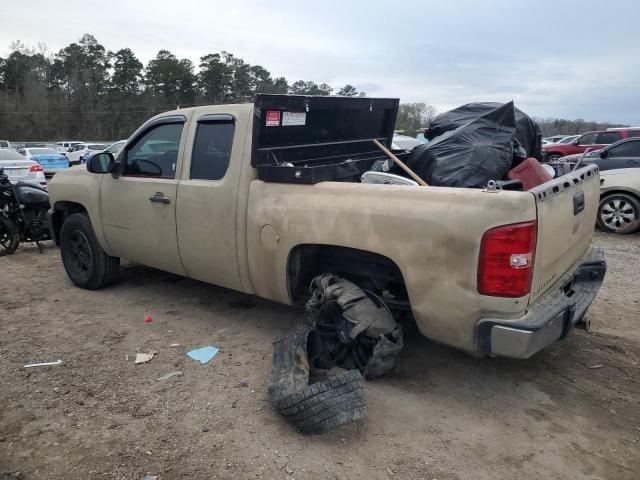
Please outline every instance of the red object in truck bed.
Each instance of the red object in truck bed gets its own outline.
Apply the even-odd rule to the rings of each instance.
[[[538,161],[536,158],[528,158],[518,165],[509,171],[507,175],[510,180],[519,180],[522,182],[524,190],[529,190],[552,179],[552,175],[546,171]]]

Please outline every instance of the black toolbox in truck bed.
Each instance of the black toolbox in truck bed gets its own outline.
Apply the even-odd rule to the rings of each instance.
[[[254,114],[252,164],[258,171],[258,179],[275,182],[314,184],[323,181],[353,181],[359,179],[360,175],[370,169],[375,161],[388,158],[373,143],[374,138],[390,147],[399,103],[399,99],[386,99],[273,95],[260,94],[256,97]]]

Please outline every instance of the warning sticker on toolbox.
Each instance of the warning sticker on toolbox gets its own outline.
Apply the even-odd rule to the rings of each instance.
[[[281,111],[267,111],[266,114],[266,126],[280,126]]]
[[[284,111],[282,119],[282,126],[304,126],[306,123],[306,112],[292,112]]]

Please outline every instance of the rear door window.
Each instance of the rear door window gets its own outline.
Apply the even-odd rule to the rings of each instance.
[[[640,140],[635,141],[631,141],[623,143],[608,150],[608,155],[612,157],[640,157]]]
[[[640,130],[631,130],[627,132],[627,137],[630,138],[636,137],[640,137]]]
[[[596,143],[599,144],[611,144],[621,139],[621,136],[619,132],[600,132],[602,133],[598,133]]]
[[[156,177],[168,179],[175,179],[176,168],[181,136],[184,123],[175,123],[163,124],[153,127],[136,140],[127,150],[126,157],[124,175],[146,177]]]
[[[578,145],[592,145],[596,143],[596,134],[594,133],[590,133],[584,135],[578,139]]]
[[[215,115],[210,117],[216,120],[201,120],[198,124],[194,145],[191,162],[190,178],[204,180],[219,180],[224,177],[229,166],[234,135],[234,125],[232,117],[227,115]]]

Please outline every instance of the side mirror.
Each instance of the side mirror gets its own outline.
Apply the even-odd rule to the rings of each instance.
[[[579,146],[579,139],[577,139],[573,142],[572,143],[577,146],[578,144]]]
[[[599,153],[600,158],[606,158],[608,155],[608,151],[606,150],[601,150]]]
[[[86,167],[89,172],[97,174],[104,174],[112,172],[115,166],[115,160],[112,154],[108,152],[99,152],[89,157],[86,162]]]

